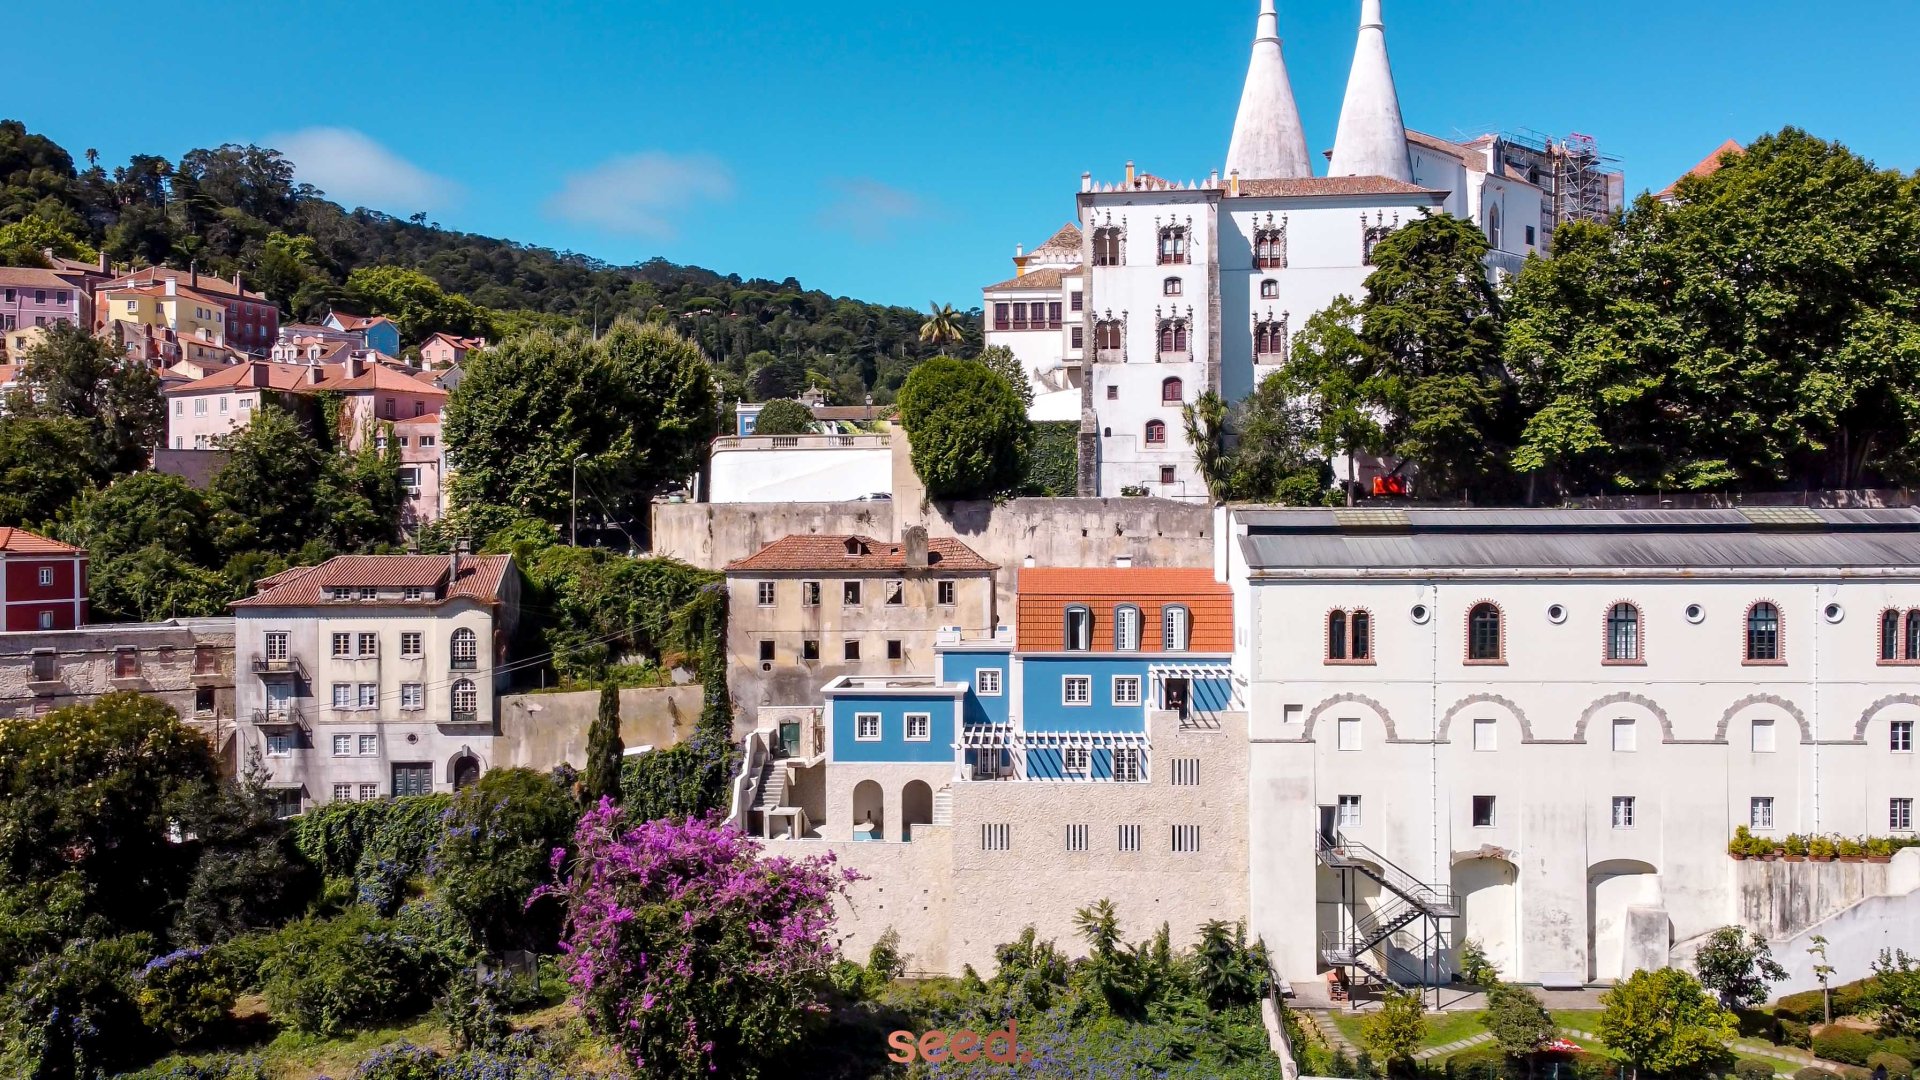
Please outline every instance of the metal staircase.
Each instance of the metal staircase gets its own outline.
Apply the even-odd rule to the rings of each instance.
[[[1315,831],[1316,860],[1343,877],[1343,895],[1349,898],[1344,913],[1344,927],[1321,934],[1321,958],[1329,967],[1361,972],[1380,984],[1405,989],[1441,983],[1448,922],[1460,914],[1460,898],[1449,886],[1421,881],[1367,845],[1337,833]],[[1355,910],[1350,876],[1357,873],[1375,882],[1394,899],[1369,910]],[[1409,932],[1418,923],[1419,933]]]

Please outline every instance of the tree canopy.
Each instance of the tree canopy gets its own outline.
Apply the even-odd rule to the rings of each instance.
[[[1725,1062],[1730,1055],[1726,1045],[1736,1036],[1737,1024],[1734,1015],[1721,1007],[1691,975],[1674,968],[1637,971],[1602,995],[1598,1035],[1636,1072],[1643,1071],[1664,1076],[1703,1072]]]
[[[910,442],[912,464],[931,497],[941,499],[981,497],[1014,487],[1025,476],[1032,430],[1021,398],[1006,377],[977,361],[938,357],[916,367],[900,391],[900,420]]]
[[[767,402],[755,420],[754,433],[760,435],[798,435],[811,433],[814,429],[814,420],[811,410],[796,400],[783,398]]]

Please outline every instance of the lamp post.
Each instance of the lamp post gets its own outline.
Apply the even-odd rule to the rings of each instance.
[[[577,481],[578,465],[581,460],[589,455],[583,452],[573,457],[571,465],[571,501],[569,531],[569,544],[577,547]]]

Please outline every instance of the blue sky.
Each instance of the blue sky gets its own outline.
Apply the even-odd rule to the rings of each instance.
[[[1223,159],[1249,51],[1258,0],[968,6],[833,0],[778,3],[519,0],[276,3],[271,0],[175,0],[163,15],[88,16],[89,48],[14,48],[0,112],[104,162],[231,141],[280,146],[339,201],[627,263],[656,255],[747,276],[796,277],[810,287],[881,302],[978,304],[978,287],[1009,275],[1013,245],[1038,243],[1070,216],[1081,171],[1116,179],[1128,158],[1167,178],[1198,179]],[[1828,5],[1796,0],[1618,0],[1610,5],[1510,0],[1386,0],[1389,42],[1407,123],[1442,136],[1514,129],[1589,133],[1624,163],[1630,191],[1662,187],[1722,142],[1798,124],[1893,168],[1920,165],[1920,101],[1908,50],[1920,34],[1920,2],[1893,0]],[[1359,0],[1280,0],[1282,36],[1311,147],[1330,147],[1350,56]],[[80,24],[71,4],[14,4],[12,41],[61,40]]]

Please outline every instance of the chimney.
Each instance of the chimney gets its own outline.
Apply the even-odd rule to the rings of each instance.
[[[326,376],[323,367],[317,364],[310,366],[306,376],[306,380],[309,385],[316,385],[322,382]]]
[[[165,278],[164,289],[164,293],[170,296],[177,295],[177,278],[171,277]]]
[[[365,364],[361,354],[349,351],[344,361],[344,378],[349,379],[357,378],[365,373]]]
[[[197,259],[190,262],[189,272],[190,278],[190,287],[197,289],[199,284],[197,270]]]
[[[103,274],[110,274],[109,258],[103,246],[103,248],[98,259],[98,269]]]
[[[1238,170],[1236,169],[1229,172],[1229,194],[1236,197],[1240,194],[1240,178]]]
[[[263,364],[257,363],[249,363],[249,384],[255,387],[267,387],[270,383],[270,369]]]
[[[902,549],[905,567],[909,569],[925,569],[929,566],[927,533],[924,526],[914,525],[902,529]]]
[[[241,273],[237,268],[233,275],[234,291],[237,296],[244,298],[245,294],[242,279]]]
[[[1133,563],[1132,555],[1120,555],[1115,558],[1114,565],[1118,568],[1131,568]]]
[[[1126,163],[1125,174],[1125,182],[1130,188],[1135,182],[1135,163],[1130,160]]]

